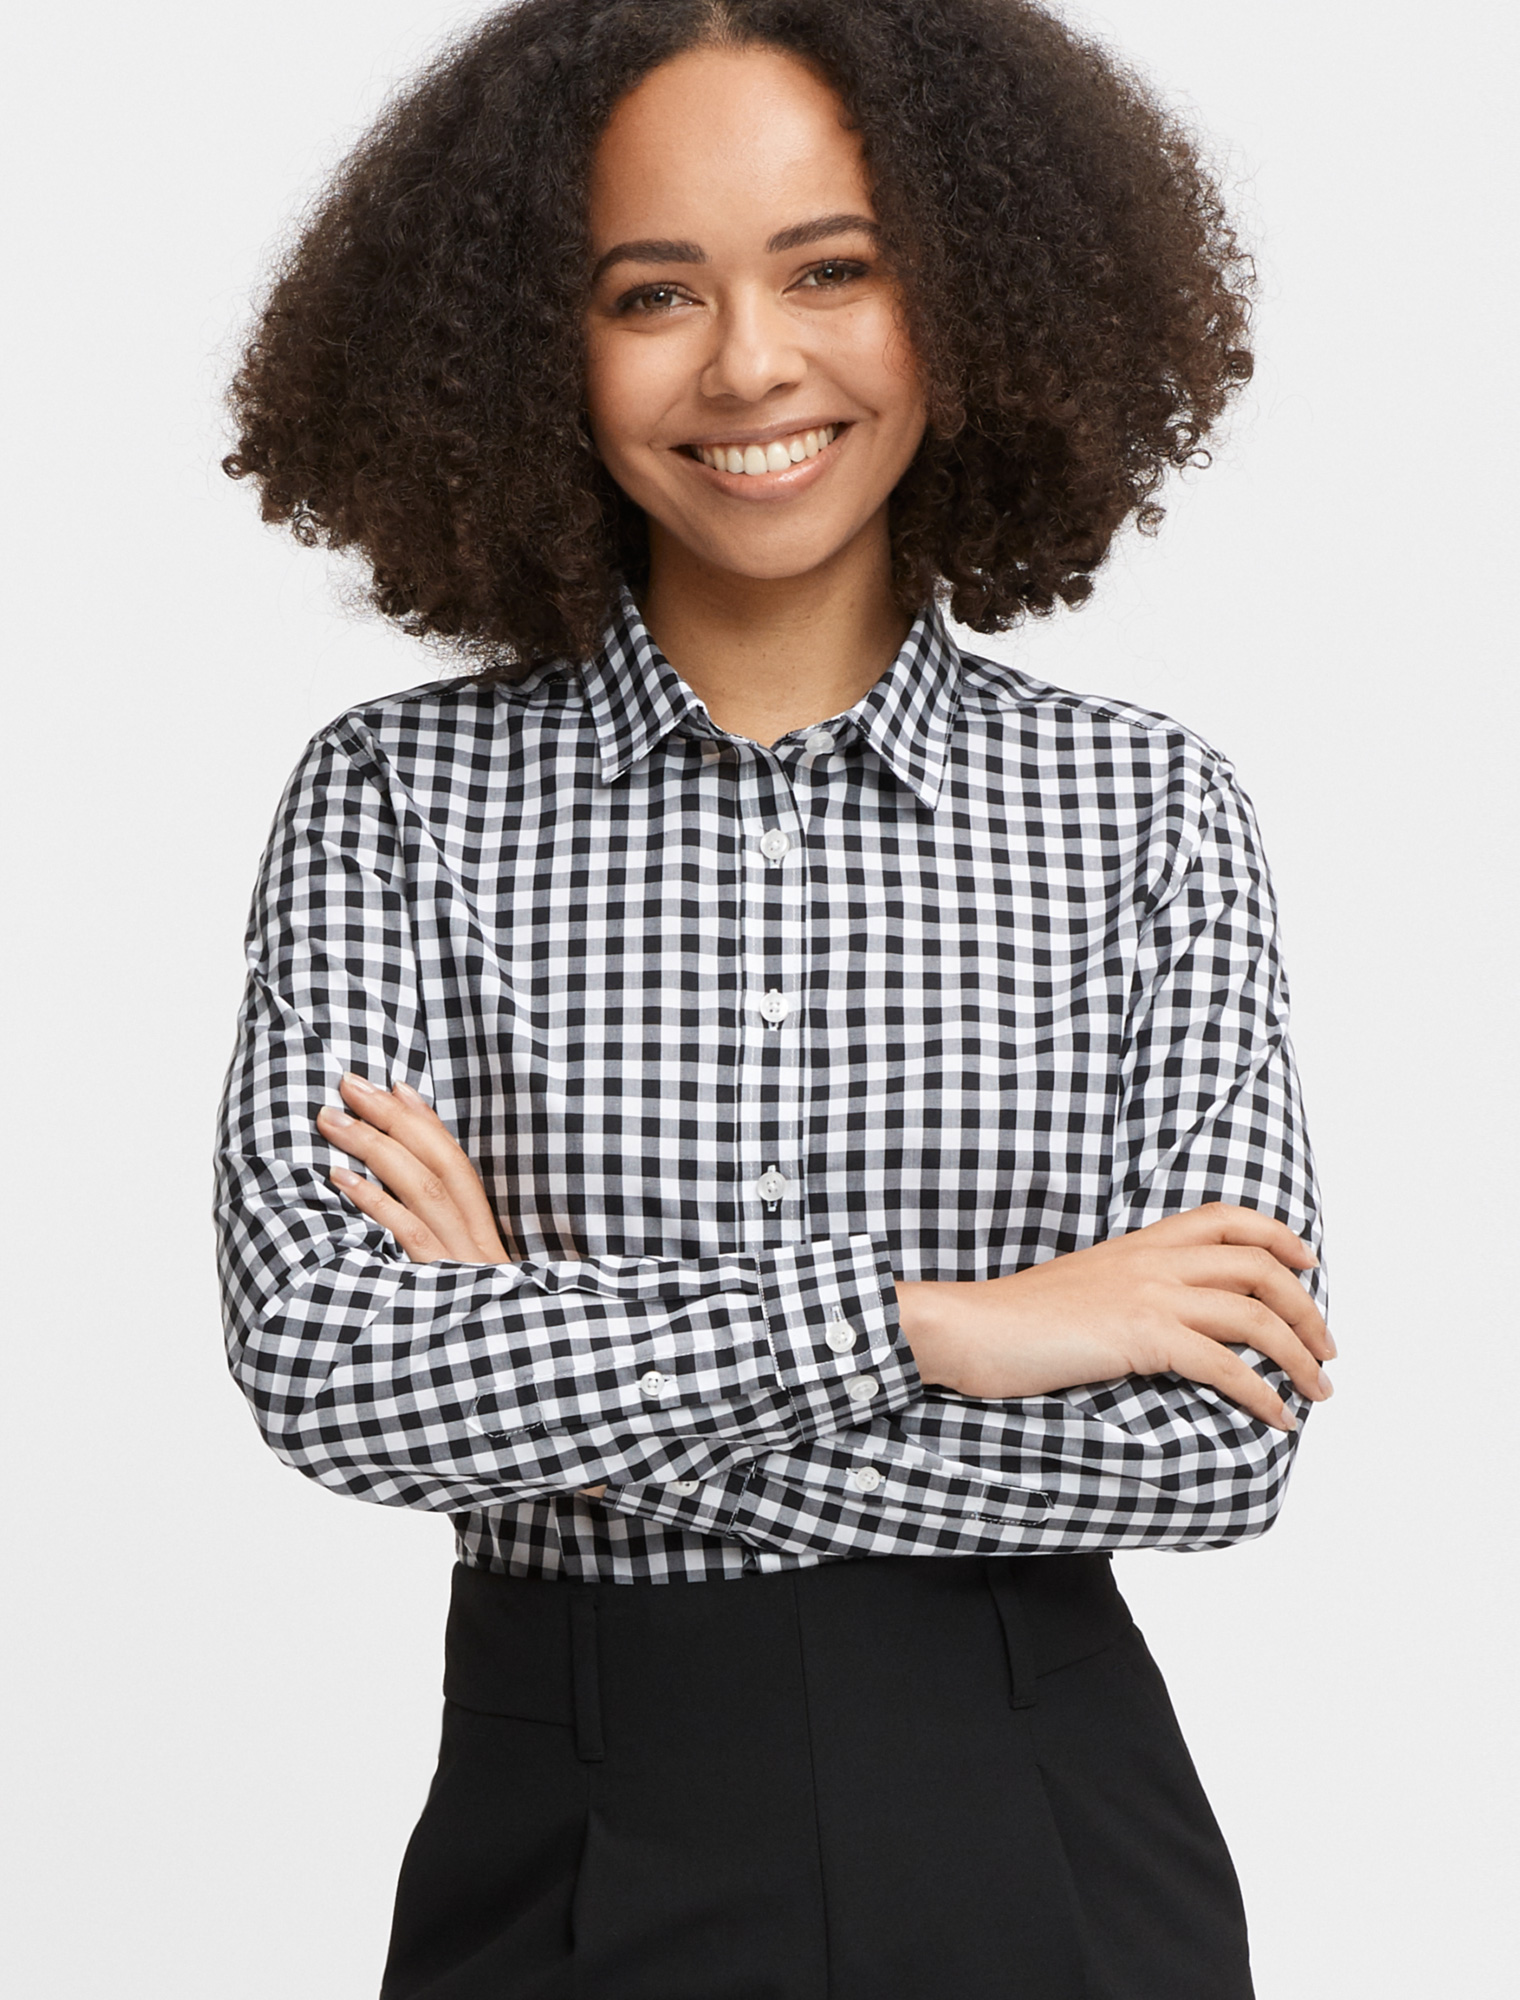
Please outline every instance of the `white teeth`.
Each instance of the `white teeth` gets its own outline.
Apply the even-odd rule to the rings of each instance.
[[[697,447],[697,454],[702,462],[717,470],[753,476],[788,469],[791,465],[814,457],[837,437],[839,426],[827,426],[820,430],[810,430],[788,439],[774,441],[767,445]]]

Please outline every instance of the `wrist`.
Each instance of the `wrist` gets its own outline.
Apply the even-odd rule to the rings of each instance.
[[[953,1282],[899,1281],[895,1283],[900,1331],[911,1351],[923,1385],[954,1388],[953,1325],[954,1316],[950,1309],[950,1295],[961,1288]]]

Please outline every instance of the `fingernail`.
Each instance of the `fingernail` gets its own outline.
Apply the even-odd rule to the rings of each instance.
[[[1277,1427],[1290,1432],[1298,1429],[1297,1420],[1293,1413],[1284,1407],[1277,1421]]]
[[[359,1184],[360,1176],[342,1167],[333,1168],[331,1179],[339,1186],[345,1188]]]
[[[1327,1358],[1338,1358],[1338,1349],[1333,1337],[1327,1330],[1326,1337]]]
[[[341,1129],[353,1126],[357,1122],[345,1112],[337,1107],[329,1106],[323,1106],[321,1115],[328,1124]]]
[[[350,1086],[361,1093],[374,1094],[380,1094],[377,1086],[354,1073],[344,1073],[343,1081]]]
[[[425,1105],[425,1101],[417,1091],[407,1083],[402,1082],[393,1085],[393,1094],[402,1098],[406,1101],[420,1105]]]
[[[1318,1377],[1318,1389],[1321,1396],[1328,1399],[1333,1393],[1333,1386],[1329,1377],[1324,1371],[1320,1369]]]

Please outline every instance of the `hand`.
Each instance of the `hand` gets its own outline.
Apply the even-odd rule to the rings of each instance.
[[[354,1117],[334,1106],[319,1111],[317,1127],[330,1143],[364,1163],[377,1178],[373,1181],[343,1168],[334,1169],[330,1182],[356,1207],[387,1230],[413,1263],[452,1261],[495,1264],[509,1261],[480,1178],[453,1135],[419,1094],[405,1083],[387,1091],[353,1074],[345,1074],[339,1092]]]
[[[1279,1364],[1302,1394],[1318,1402],[1333,1393],[1319,1362],[1336,1354],[1324,1320],[1293,1273],[1315,1267],[1315,1256],[1285,1225],[1256,1211],[1213,1203],[1001,1278],[978,1282],[899,1282],[897,1289],[902,1328],[924,1380],[982,1400],[1026,1397],[1125,1376],[1173,1373],[1216,1389],[1254,1416],[1278,1429],[1292,1430],[1295,1421],[1274,1389],[1224,1343],[1246,1343]]]
[[[330,1180],[356,1207],[386,1228],[414,1263],[444,1260],[479,1263],[509,1262],[478,1173],[451,1133],[416,1091],[403,1083],[388,1092],[355,1075],[344,1074],[339,1092],[358,1117],[328,1106],[318,1112],[318,1128],[329,1142],[368,1165],[384,1186],[340,1167]],[[606,1483],[578,1490],[590,1498],[601,1498]]]

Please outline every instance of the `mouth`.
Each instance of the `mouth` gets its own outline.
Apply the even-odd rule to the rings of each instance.
[[[815,428],[807,428],[760,443],[724,442],[682,445],[679,451],[720,473],[754,478],[786,472],[825,453],[849,426],[843,423],[833,423]]]

